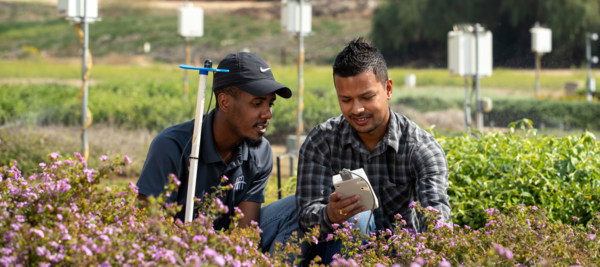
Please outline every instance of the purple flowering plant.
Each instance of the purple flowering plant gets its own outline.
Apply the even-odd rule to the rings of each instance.
[[[244,229],[234,228],[244,215],[235,208],[230,229],[217,232],[213,227],[213,221],[229,209],[218,200],[230,186],[228,179],[223,178],[217,190],[198,201],[199,215],[193,222],[187,223],[173,220],[173,215],[182,207],[167,203],[167,194],[175,192],[182,183],[170,175],[166,193],[142,203],[137,200],[137,187],[131,184],[124,189],[99,187],[100,181],[126,164],[129,160],[119,157],[104,162],[102,167],[92,168],[76,153],[71,157],[53,154],[28,177],[23,177],[17,162],[0,168],[0,266],[72,266],[91,265],[114,266],[202,266],[288,266],[301,260],[299,242],[315,243],[340,239],[344,246],[342,253],[336,256],[332,266],[574,266],[600,266],[600,238],[596,238],[600,224],[600,213],[584,222],[573,220],[574,226],[550,219],[544,208],[520,205],[504,209],[487,208],[483,211],[485,226],[478,228],[456,224],[452,225],[439,221],[439,211],[421,206],[419,202],[412,203],[411,207],[422,216],[428,230],[422,233],[407,230],[400,214],[395,215],[396,222],[393,229],[382,230],[365,237],[354,226],[355,221],[336,225],[334,234],[319,238],[319,229],[315,227],[300,240],[295,234],[287,244],[277,244],[273,255],[260,250],[260,229],[256,224]],[[312,267],[318,265],[320,258],[310,259]]]
[[[273,256],[260,252],[260,230],[256,224],[245,229],[233,228],[243,215],[239,209],[235,210],[230,230],[216,231],[213,227],[213,220],[229,210],[218,199],[229,186],[225,182],[213,193],[206,196],[204,201],[199,201],[200,210],[198,218],[189,223],[174,221],[172,215],[181,210],[180,206],[167,203],[166,194],[177,190],[180,183],[172,175],[165,194],[149,198],[147,202],[137,201],[137,187],[132,183],[125,189],[99,187],[100,181],[131,161],[126,157],[117,157],[98,169],[90,168],[79,153],[69,158],[54,153],[49,155],[47,163],[41,164],[30,177],[23,177],[16,161],[9,165],[0,168],[0,266],[79,266],[90,265],[113,266],[198,266],[202,265],[219,266],[260,266],[289,265],[289,261],[298,261],[299,247],[295,242],[279,246]],[[70,164],[56,164],[61,159]]]
[[[341,240],[345,246],[341,255],[336,255],[332,266],[374,266],[378,264],[385,266],[600,266],[600,242],[594,239],[600,226],[600,212],[587,225],[574,227],[570,225],[552,221],[547,218],[545,209],[535,212],[523,205],[501,212],[492,208],[486,210],[486,226],[477,230],[472,229],[467,226],[452,225],[438,220],[440,212],[434,209],[423,208],[418,201],[414,203],[413,208],[424,217],[428,230],[420,234],[402,227],[406,224],[397,214],[393,231],[387,230],[365,236],[351,224],[346,223],[336,229],[332,239]]]

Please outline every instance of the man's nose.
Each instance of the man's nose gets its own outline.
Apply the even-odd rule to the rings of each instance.
[[[353,104],[351,112],[356,115],[364,112],[365,111],[364,107],[361,102],[362,101],[354,101]]]
[[[272,109],[273,108],[269,107],[268,108],[262,111],[260,115],[261,120],[262,119],[265,119],[270,120],[272,117]]]

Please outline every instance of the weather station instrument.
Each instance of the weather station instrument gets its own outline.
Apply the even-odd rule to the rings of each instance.
[[[81,132],[82,146],[82,154],[87,161],[89,157],[89,150],[87,128],[91,125],[93,118],[91,111],[88,107],[88,81],[92,65],[92,56],[89,47],[89,25],[102,20],[98,15],[98,0],[58,0],[57,12],[58,17],[69,21],[74,26],[79,38],[82,49],[82,85],[79,94],[79,98],[82,109],[82,128]]]
[[[465,132],[468,133],[471,122],[469,89],[468,84],[468,77],[471,77],[473,82],[473,90],[476,94],[476,126],[479,131],[483,131],[483,111],[484,111],[482,99],[480,93],[480,79],[484,77],[490,77],[493,71],[492,42],[492,33],[479,24],[455,24],[452,31],[448,32],[448,69],[451,75],[456,75],[464,77],[465,83]]]

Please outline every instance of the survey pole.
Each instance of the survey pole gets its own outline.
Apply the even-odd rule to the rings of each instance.
[[[304,47],[303,28],[302,30],[303,22],[302,23],[303,15],[303,10],[304,0],[299,0],[299,17],[298,40],[298,54],[299,52],[298,59],[298,102],[297,115],[298,119],[297,123],[298,125],[296,133],[297,137],[296,149],[299,149],[302,142],[300,136],[304,132],[303,125],[303,111],[304,107],[303,100],[304,82],[303,75],[303,67],[305,51],[304,52]]]
[[[199,83],[194,125],[192,141],[192,146],[190,158],[190,165],[188,181],[188,188],[186,197],[185,214],[185,222],[191,222],[193,218],[193,211],[195,204],[195,194],[199,152],[200,150],[203,115],[204,108],[207,77],[209,72],[229,72],[228,70],[212,69],[212,60],[205,60],[204,68],[200,68],[187,65],[180,65],[180,68],[186,69],[199,70]]]
[[[82,153],[85,159],[88,160],[89,154],[89,149],[87,131],[86,122],[87,124],[88,88],[88,78],[87,80],[88,65],[89,33],[89,24],[87,20],[87,1],[83,1],[83,18],[82,20],[84,37],[82,51],[82,81],[84,84],[84,90],[82,100],[82,132],[81,136],[82,140]]]

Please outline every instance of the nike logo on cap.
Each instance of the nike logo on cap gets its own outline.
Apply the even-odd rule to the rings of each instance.
[[[260,72],[264,72],[263,73],[269,70],[270,70],[270,68],[262,69],[264,68],[260,67]]]

